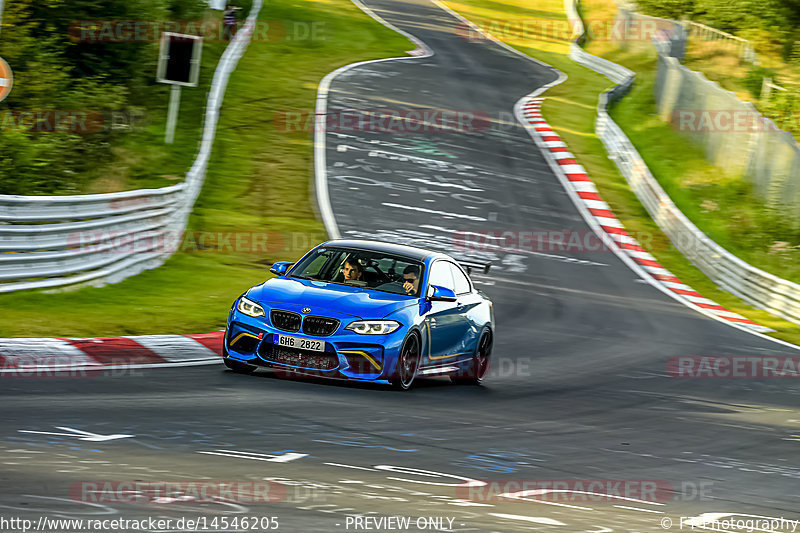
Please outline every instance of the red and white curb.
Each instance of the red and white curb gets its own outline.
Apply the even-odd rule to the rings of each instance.
[[[727,322],[760,332],[774,331],[733,312],[703,296],[681,281],[676,276],[666,269],[631,236],[600,196],[595,185],[591,180],[583,166],[578,164],[574,156],[560,137],[547,123],[540,112],[544,97],[526,97],[518,105],[518,111],[521,119],[557,172],[563,175],[569,183],[568,192],[583,206],[599,227],[615,244],[622,254],[626,254],[638,267],[636,270],[648,276],[654,282],[667,290],[670,295],[707,315],[711,315]]]
[[[103,370],[109,368],[147,368],[167,366],[194,366],[221,363],[223,330],[209,333],[184,335],[155,335],[85,338],[72,337],[54,338],[12,338],[0,339],[0,374],[32,375],[92,370]]]

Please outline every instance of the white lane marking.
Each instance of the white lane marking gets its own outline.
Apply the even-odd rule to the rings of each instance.
[[[580,510],[594,511],[594,509],[587,507],[578,506],[555,502],[527,498],[517,495],[526,492],[536,492],[534,491],[521,491],[517,493],[504,493],[499,495],[498,498],[502,498],[504,497],[517,499],[521,501],[569,508]]]
[[[460,214],[443,211],[434,210],[430,209],[413,206],[385,202],[380,205],[396,208],[441,215],[455,218],[459,218],[476,221],[487,221],[486,218],[469,215]]]
[[[417,45],[417,49],[412,52],[412,56],[363,61],[343,66],[327,74],[319,84],[315,109],[316,123],[314,139],[315,156],[315,186],[318,206],[327,232],[331,239],[339,238],[340,234],[331,204],[327,182],[326,141],[327,100],[331,84],[338,75],[357,66],[391,61],[412,60],[420,58],[433,56],[434,52],[421,40],[386,21],[358,0],[352,0],[359,8],[381,24],[404,36]]]
[[[471,487],[486,486],[486,482],[453,474],[401,466],[387,465],[376,465],[371,468],[360,467],[356,466],[337,463],[326,462],[322,464],[333,466],[376,472],[398,474],[428,478],[451,478],[459,481],[456,483],[446,483],[399,477],[387,475],[387,479],[409,483],[438,486],[451,487]],[[459,500],[452,505],[471,506],[494,507],[494,504],[481,504],[464,500]],[[365,485],[370,488],[373,485]]]
[[[211,455],[215,455],[236,458],[264,461],[280,463],[284,463],[292,461],[308,456],[307,454],[292,452],[286,452],[279,455],[277,454],[270,454],[258,453],[234,450],[216,450],[214,451],[197,451],[196,453]]]
[[[614,507],[624,509],[644,512],[660,514],[663,514],[663,511],[633,507],[629,506],[617,505],[612,506]]]
[[[428,158],[401,153],[375,149],[370,147],[364,148],[343,144],[339,144],[336,151],[345,152],[348,150],[353,150],[367,152],[367,157],[383,157],[392,160],[398,160],[403,161],[414,160],[423,161],[427,163],[432,163],[442,168],[448,167],[451,163],[450,161]]]
[[[67,433],[48,432],[28,430],[18,430],[18,432],[25,433],[64,436],[76,437],[79,440],[94,442],[102,442],[134,437],[134,435],[124,434],[120,434],[102,435],[67,427],[55,427]]]
[[[202,344],[192,338],[179,335],[144,335],[124,337],[135,341],[145,347],[149,349],[164,359],[171,362],[177,362],[191,360],[206,359],[219,356],[214,352]]]
[[[468,236],[474,236],[482,238],[489,240],[501,240],[504,238],[500,236],[495,236],[487,234],[452,229],[439,226],[431,225],[420,225],[419,228],[430,229],[440,231],[448,233],[457,233],[461,235]]]
[[[566,524],[557,520],[551,518],[530,516],[508,514],[502,513],[488,513],[489,515],[501,518],[531,522],[540,524],[560,526],[565,526]]]
[[[370,471],[374,471],[374,469],[350,465],[335,463],[326,462],[325,465],[341,467],[355,469]]]
[[[419,178],[411,178],[407,181],[417,182],[429,185],[440,187],[448,187],[461,189],[466,191],[479,192],[485,191],[483,189],[477,188],[473,188],[466,186],[458,184],[450,183],[446,183]]]

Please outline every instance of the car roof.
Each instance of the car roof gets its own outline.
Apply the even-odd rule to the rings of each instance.
[[[386,242],[363,240],[337,239],[323,243],[319,246],[333,246],[349,248],[367,251],[373,251],[404,256],[415,260],[424,261],[426,258],[434,256],[446,257],[445,255],[435,252],[415,247]]]

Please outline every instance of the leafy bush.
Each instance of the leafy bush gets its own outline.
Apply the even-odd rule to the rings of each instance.
[[[760,97],[764,78],[774,78],[776,71],[773,69],[757,66],[752,66],[748,71],[743,83],[749,92],[756,98]]]
[[[205,0],[15,0],[6,3],[3,15],[3,30],[0,36],[0,55],[11,65],[15,78],[14,88],[8,98],[0,104],[0,194],[36,194],[75,193],[82,187],[85,174],[109,160],[116,133],[105,131],[78,134],[68,131],[37,133],[25,131],[13,118],[16,113],[27,111],[82,110],[116,110],[134,107],[162,107],[164,98],[153,98],[165,90],[155,85],[154,76],[158,51],[158,42],[103,42],[81,41],[69,28],[78,21],[95,20],[170,20],[202,17],[207,4]]]

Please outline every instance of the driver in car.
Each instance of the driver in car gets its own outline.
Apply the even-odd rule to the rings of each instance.
[[[408,265],[403,272],[403,288],[407,295],[415,295],[418,291],[420,270],[418,266],[414,265]]]
[[[348,256],[348,258],[346,259],[342,269],[342,273],[345,280],[361,280],[362,274],[362,268],[356,256]]]

